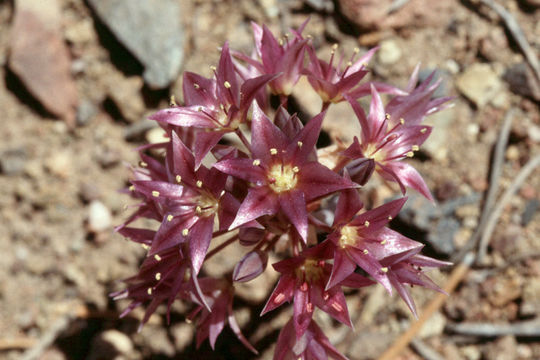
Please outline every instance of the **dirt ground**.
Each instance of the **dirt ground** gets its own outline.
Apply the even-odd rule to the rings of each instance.
[[[136,146],[159,139],[160,133],[145,117],[167,105],[171,94],[181,99],[181,79],[159,90],[143,82],[144,67],[90,6],[97,1],[58,0],[60,15],[54,23],[68,52],[70,81],[77,88],[76,111],[54,109],[32,91],[32,78],[22,76],[13,57],[15,12],[28,1],[0,1],[0,213],[0,359],[254,359],[227,329],[219,338],[214,353],[207,342],[196,352],[192,324],[185,322],[186,304],[175,304],[169,327],[161,308],[139,334],[137,330],[142,310],[118,319],[126,301],[114,302],[107,295],[123,287],[119,280],[135,273],[145,251],[112,231],[130,213],[123,207],[134,202],[117,191],[126,185],[129,174],[126,164],[138,162]],[[494,11],[474,1],[442,0],[412,0],[387,16],[388,6],[397,2],[381,1],[374,6],[370,1],[181,0],[184,57],[181,69],[209,75],[219,56],[217,48],[229,39],[231,48],[250,52],[252,41],[249,22],[265,23],[276,32],[298,26],[311,16],[307,30],[319,52],[328,56],[332,45],[339,42],[341,50],[350,55],[355,47],[382,46],[370,65],[372,78],[404,86],[416,63],[422,62],[423,76],[436,69],[444,80],[440,95],[454,96],[453,107],[429,118],[435,129],[432,137],[413,161],[439,201],[438,211],[413,194],[404,214],[394,225],[405,234],[426,243],[427,254],[446,261],[458,252],[477,228],[490,178],[492,153],[503,121],[508,115],[513,118],[495,205],[527,161],[540,153],[540,91],[519,45]],[[481,266],[474,266],[417,335],[413,346],[403,350],[397,359],[540,359],[540,303],[540,171],[536,169],[506,206],[491,238],[487,256]],[[347,295],[355,329],[354,333],[322,316],[317,321],[325,326],[331,341],[351,359],[376,359],[415,321],[399,298],[387,296],[379,286]],[[258,314],[277,277],[273,273],[239,290],[238,314],[245,332],[261,353],[260,358],[269,359],[284,317],[277,314],[259,319]],[[540,9],[538,1],[498,0],[518,22],[537,59],[540,52]],[[324,128],[331,138],[349,139],[356,121],[347,106],[335,106],[328,116],[337,119]],[[300,82],[293,94],[302,111],[314,114],[314,97],[307,82]],[[388,197],[396,191],[381,185],[367,190],[374,203]],[[433,292],[414,288],[413,293],[421,315]],[[460,330],[457,325],[486,323],[492,334]],[[216,258],[210,274],[230,265],[230,252]],[[444,287],[452,267],[430,273],[436,282]],[[529,335],[502,326],[532,321]],[[52,95],[59,102],[66,102],[60,79]],[[427,348],[437,354],[421,353]],[[36,72],[48,72],[45,65]]]

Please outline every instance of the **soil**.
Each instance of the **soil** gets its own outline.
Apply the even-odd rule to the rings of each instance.
[[[246,335],[263,354],[256,358],[243,348],[228,329],[219,337],[214,353],[206,342],[196,351],[192,325],[184,321],[189,305],[175,304],[169,326],[161,308],[139,334],[136,330],[143,311],[138,310],[119,320],[126,301],[113,302],[108,294],[123,287],[119,280],[135,273],[145,253],[141,247],[127,241],[112,230],[130,214],[124,207],[134,202],[118,191],[128,183],[129,171],[126,165],[138,162],[136,148],[157,134],[144,120],[147,115],[168,105],[170,94],[181,100],[180,79],[164,90],[153,90],[142,84],[142,67],[82,0],[61,0],[61,31],[71,56],[71,74],[77,87],[79,102],[76,126],[55,118],[36,100],[9,66],[10,31],[17,1],[0,1],[0,106],[3,125],[0,129],[0,284],[0,359],[20,359],[34,351],[37,359],[270,359],[279,329],[287,315],[287,310],[259,319],[258,315],[276,278],[274,273],[239,288],[238,317]],[[249,21],[264,22],[274,31],[296,27],[311,17],[307,30],[321,54],[328,54],[334,42],[348,55],[357,45],[365,49],[381,43],[381,50],[372,63],[372,78],[404,86],[415,65],[421,61],[425,73],[438,68],[443,79],[444,95],[454,96],[453,107],[430,118],[435,128],[432,141],[411,162],[418,168],[441,205],[476,194],[476,200],[458,204],[453,211],[423,227],[403,220],[398,225],[407,235],[427,242],[427,254],[446,260],[459,250],[477,227],[483,195],[489,185],[492,152],[504,117],[511,111],[514,117],[500,181],[501,194],[528,160],[540,153],[540,114],[538,98],[514,92],[504,73],[526,60],[510,34],[492,11],[470,1],[444,0],[446,13],[426,5],[422,14],[431,21],[415,21],[414,14],[402,14],[404,20],[358,27],[340,13],[339,1],[203,0],[182,2],[182,19],[185,30],[185,57],[182,70],[194,71],[208,77],[219,56],[218,47],[228,39],[232,48],[249,52],[252,42]],[[540,332],[529,338],[508,334],[496,337],[466,336],[453,333],[447,324],[477,322],[500,324],[535,319],[540,310],[540,173],[537,169],[507,205],[492,237],[484,266],[473,269],[419,334],[421,341],[447,359],[540,359]],[[375,288],[346,295],[356,328],[354,333],[323,316],[318,318],[333,343],[351,359],[376,359],[414,320],[402,301]],[[517,20],[535,53],[540,53],[540,10],[534,1],[500,1]],[[463,79],[465,73],[479,64],[487,65],[497,86],[496,93],[470,95],[467,90],[475,86]],[[331,114],[342,121],[324,128],[330,139],[347,139],[357,128],[351,111],[337,105]],[[295,92],[299,109],[309,114],[316,113],[308,85],[302,81]],[[366,190],[373,204],[381,201],[397,191],[383,184]],[[233,249],[215,258],[210,273],[226,269],[237,255]],[[420,313],[434,293],[416,287],[413,292]],[[444,285],[452,267],[430,273],[436,283]],[[452,243],[446,252],[432,242],[440,235]],[[422,359],[413,348],[407,348],[398,359]],[[448,234],[436,227],[445,219],[454,219]],[[426,204],[421,203],[410,210],[419,213]],[[398,11],[419,11],[406,6]]]

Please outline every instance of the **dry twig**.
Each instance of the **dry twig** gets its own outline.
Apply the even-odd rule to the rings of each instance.
[[[458,334],[470,336],[487,337],[494,337],[507,335],[511,335],[523,337],[536,337],[540,336],[540,320],[536,319],[535,320],[509,324],[478,323],[467,323],[449,324],[445,327],[451,331]]]

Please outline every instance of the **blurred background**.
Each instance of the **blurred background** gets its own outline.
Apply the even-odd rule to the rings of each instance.
[[[255,357],[246,351],[227,328],[219,338],[214,353],[206,343],[195,353],[193,329],[183,316],[190,306],[177,303],[168,327],[161,308],[139,334],[140,308],[121,320],[117,318],[127,302],[112,302],[107,293],[123,288],[118,280],[135,273],[145,251],[112,232],[129,214],[123,207],[134,202],[117,190],[125,186],[130,173],[124,164],[137,163],[136,147],[147,142],[161,142],[163,132],[145,117],[167,105],[171,94],[181,103],[181,71],[190,70],[209,77],[219,55],[218,48],[228,39],[233,49],[252,52],[251,21],[267,24],[278,35],[311,19],[304,33],[311,35],[320,56],[329,57],[333,43],[348,57],[356,46],[364,51],[376,45],[381,46],[370,66],[370,78],[404,86],[416,63],[422,62],[421,79],[435,70],[443,80],[437,96],[455,96],[454,106],[429,118],[428,123],[435,126],[433,135],[412,161],[425,178],[440,205],[433,207],[414,192],[394,226],[406,235],[426,244],[426,253],[440,259],[457,261],[481,222],[489,186],[499,185],[492,197],[494,207],[528,161],[540,153],[540,93],[538,59],[540,48],[540,2],[536,0],[498,0],[499,8],[493,1],[441,0],[192,0],[0,0],[0,287],[0,359],[269,359],[288,310],[259,319],[258,315],[276,278],[271,274],[239,291],[238,317],[245,333],[262,355]],[[453,275],[458,285],[415,335],[415,341],[396,355],[395,359],[540,359],[540,326],[536,318],[540,312],[540,172],[536,169],[504,204],[488,243],[486,256],[463,276]],[[321,315],[317,321],[324,326],[331,341],[351,359],[375,359],[394,345],[397,338],[415,322],[402,300],[387,295],[380,286],[347,295],[355,333]],[[323,131],[332,139],[350,141],[359,128],[348,106],[333,105]],[[301,81],[294,90],[295,103],[305,115],[315,115],[320,107],[307,81]],[[374,204],[394,194],[396,190],[377,185],[365,191]],[[415,288],[413,292],[421,316],[434,293]],[[501,174],[491,175],[495,143],[502,143]],[[430,273],[439,286],[448,284],[452,268]],[[504,122],[509,125],[507,146],[498,139]],[[220,260],[224,269],[232,265],[226,254]]]

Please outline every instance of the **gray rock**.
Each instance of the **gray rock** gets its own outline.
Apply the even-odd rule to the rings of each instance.
[[[24,148],[8,150],[2,153],[0,157],[0,172],[1,174],[13,176],[21,174],[24,170],[26,161],[26,152]]]
[[[526,63],[519,63],[508,68],[504,74],[503,78],[509,85],[511,91],[517,94],[529,97],[535,100],[540,101],[540,84],[535,80],[535,76]]]
[[[99,110],[91,101],[85,99],[82,100],[77,109],[76,119],[77,125],[82,126],[86,125],[98,114]]]
[[[178,75],[183,61],[184,33],[180,18],[180,2],[173,0],[140,0],[136,1],[124,0],[89,0],[89,3],[101,20],[105,23],[118,39],[145,67],[144,76],[145,81],[151,88],[163,88],[168,86]]]

